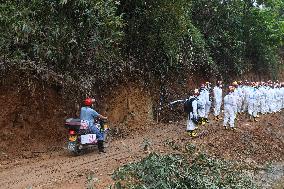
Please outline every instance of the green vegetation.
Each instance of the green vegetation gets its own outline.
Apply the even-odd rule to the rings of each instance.
[[[219,77],[229,74],[239,75],[253,71],[267,74],[276,77],[281,67],[279,59],[279,50],[284,46],[284,0],[230,0],[224,1],[216,0],[98,0],[14,0],[1,3],[1,11],[0,22],[1,26],[0,49],[2,60],[25,60],[34,61],[39,65],[47,67],[58,73],[68,74],[76,78],[89,74],[97,76],[92,83],[112,81],[126,77],[130,74],[145,78],[165,78],[169,75],[178,73],[182,77],[190,71],[194,71],[208,77],[213,74]]]
[[[135,58],[139,63],[135,67],[140,70],[153,73],[157,75],[164,75],[171,71],[175,70],[179,71],[185,68],[197,68],[204,65],[209,65],[213,63],[206,49],[202,33],[192,24],[191,17],[191,2],[187,0],[177,0],[179,1],[165,0],[148,1],[142,0],[126,0],[121,3],[121,11],[124,15],[124,19],[127,24],[125,29],[124,52]],[[208,66],[208,69],[212,69],[213,67]]]
[[[256,1],[260,4],[254,4],[253,1],[223,1],[215,0],[211,1],[203,0],[195,1],[193,8],[193,19],[194,23],[200,30],[203,34],[213,59],[218,65],[219,70],[223,75],[227,73],[233,73],[242,74],[248,71],[252,70],[264,73],[267,73],[267,70],[275,75],[279,68],[279,62],[278,51],[280,46],[283,46],[284,33],[284,19],[283,10],[284,1],[279,0],[273,1],[266,0],[262,1]]]
[[[116,14],[117,6],[114,0],[49,0],[45,1],[37,0],[22,0],[20,1],[14,0],[1,3],[1,44],[1,57],[8,59],[20,59],[36,61],[40,64],[44,64],[56,70],[68,70],[68,71],[101,61],[106,61],[118,51],[117,46],[123,34],[121,30],[123,23],[121,17]]]
[[[114,178],[116,182],[113,188],[118,189],[167,189],[171,188],[180,189],[193,189],[197,188],[201,189],[210,188],[214,189],[221,188],[242,189],[251,188],[249,189],[257,188],[257,185],[248,176],[238,169],[236,164],[210,157],[204,154],[200,154],[196,156],[180,155],[163,155],[151,154],[141,161],[136,163],[129,164],[117,170],[114,174]]]

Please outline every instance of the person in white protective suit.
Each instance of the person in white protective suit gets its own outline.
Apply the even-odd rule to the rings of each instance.
[[[199,90],[199,96],[197,97],[198,103],[198,114],[200,118],[202,126],[203,125],[204,125],[206,121],[205,114],[206,116],[205,106],[206,108],[206,91],[205,86],[206,85],[202,84]]]
[[[276,85],[275,90],[275,96],[276,100],[275,98],[276,102],[276,108],[275,108],[277,112],[280,112],[282,107],[282,102],[281,91],[280,84],[276,84],[275,87]]]
[[[237,104],[237,113],[241,113],[241,111],[243,103],[243,97],[244,99],[243,91],[240,85],[238,85],[242,82],[237,83],[239,82],[234,81],[232,84],[232,85],[235,89],[234,90],[234,95],[236,96]]]
[[[236,89],[232,86],[229,86],[229,92],[224,98],[224,120],[223,125],[226,130],[228,121],[229,123],[230,128],[234,130],[235,128],[235,121],[237,110],[237,103],[236,96],[234,94],[234,89]]]
[[[259,97],[260,95],[256,85],[256,83],[252,82],[252,87],[249,93],[248,98],[248,113],[250,116],[250,120],[253,121],[257,121],[257,114],[259,110]]]
[[[243,102],[242,109],[242,113],[244,113],[248,111],[248,102],[249,98],[248,97],[251,87],[250,88],[250,83],[246,80],[243,87]]]
[[[270,88],[268,91],[268,101],[269,113],[276,113],[276,96],[275,89],[273,83],[271,83],[269,84]]]
[[[211,93],[212,95],[211,88],[211,84],[210,82],[206,82],[206,87],[205,85],[206,92],[205,90],[206,94],[205,99],[206,100],[205,107],[205,122],[209,123],[208,117],[210,112],[212,102],[212,98]]]
[[[218,81],[216,86],[213,89],[213,96],[214,108],[214,112],[215,120],[219,120],[219,118],[222,102],[222,81]]]
[[[281,91],[282,105],[282,109],[284,109],[284,82],[282,82],[281,85]]]
[[[261,114],[266,114],[268,112],[267,103],[267,89],[264,82],[261,82],[261,86],[259,88],[260,95],[259,99],[260,111]]]
[[[187,134],[192,137],[196,137],[197,135],[197,133],[195,131],[197,127],[198,121],[198,111],[197,98],[199,94],[199,93],[198,89],[196,89],[190,93],[190,97],[187,99],[188,105],[189,103],[188,110],[187,129]]]

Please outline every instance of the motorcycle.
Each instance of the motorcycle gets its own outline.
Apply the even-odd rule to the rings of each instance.
[[[98,145],[98,141],[96,137],[96,134],[93,134],[89,131],[88,124],[86,121],[74,118],[70,118],[65,120],[65,128],[67,128],[69,132],[69,134],[67,146],[68,151],[72,153],[74,155],[79,155],[86,151],[87,150],[95,147]],[[105,148],[109,146],[110,141],[109,132],[110,130],[108,126],[106,121],[104,120],[98,119],[100,120],[95,121],[94,125],[101,131],[99,132],[104,132],[104,146]]]

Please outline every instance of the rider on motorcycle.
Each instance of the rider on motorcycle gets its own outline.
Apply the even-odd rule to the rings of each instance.
[[[91,133],[96,134],[98,141],[98,148],[100,153],[105,153],[104,146],[104,133],[102,132],[95,126],[94,121],[98,118],[105,120],[108,118],[104,116],[103,116],[97,112],[92,108],[91,107],[92,105],[95,101],[96,100],[92,98],[88,98],[84,100],[84,104],[85,106],[81,108],[80,115],[80,119],[89,123],[89,129]]]

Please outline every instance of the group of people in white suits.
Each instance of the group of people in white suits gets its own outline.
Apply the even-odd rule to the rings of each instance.
[[[190,136],[196,136],[195,131],[199,124],[205,124],[209,122],[208,118],[212,107],[213,109],[214,119],[219,121],[220,117],[222,104],[224,113],[223,124],[224,128],[227,129],[228,125],[233,131],[235,128],[235,120],[238,115],[243,113],[248,115],[251,121],[258,121],[257,118],[262,114],[274,113],[279,112],[284,108],[284,83],[280,83],[279,81],[258,82],[240,81],[235,81],[230,85],[224,89],[222,81],[218,81],[215,87],[212,90],[210,82],[201,85],[200,89],[195,89],[190,95],[188,100],[192,99],[192,112],[188,112],[187,130]]]

